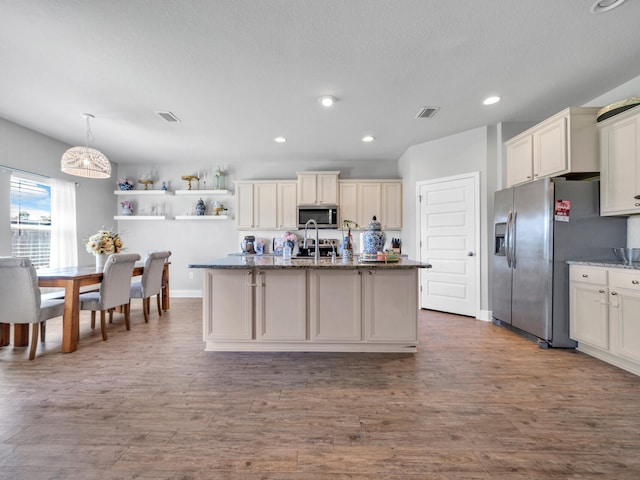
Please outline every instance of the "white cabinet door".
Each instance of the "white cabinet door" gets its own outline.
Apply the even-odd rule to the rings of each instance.
[[[381,184],[377,182],[374,183],[360,183],[358,186],[358,218],[357,222],[361,228],[366,228],[367,224],[371,221],[373,216],[376,216],[379,221],[382,208],[381,195]]]
[[[297,229],[297,184],[294,180],[290,182],[278,182],[277,187],[277,229]]]
[[[203,309],[205,318],[204,325],[204,340],[225,340],[229,341],[238,340],[251,340],[253,335],[252,325],[253,321],[253,275],[251,270],[237,269],[205,269],[204,274]]]
[[[610,214],[640,213],[640,199],[636,198],[640,193],[640,112],[630,117],[625,117],[621,120],[611,121],[601,128],[600,135],[601,185],[601,214],[605,215]]]
[[[334,171],[332,172],[298,172],[298,203],[301,205],[314,205],[319,204],[330,205],[334,205],[338,204],[338,180],[339,172]]]
[[[566,172],[568,168],[567,147],[567,117],[562,117],[543,127],[533,134],[534,168],[534,180],[539,178],[558,175]]]
[[[338,175],[334,173],[329,173],[325,174],[317,174],[317,204],[334,205],[338,204]]]
[[[348,342],[361,341],[361,289],[360,270],[309,269],[309,301],[310,337],[312,341]]]
[[[346,181],[341,181],[339,187],[340,204],[339,205],[340,226],[342,226],[344,220],[350,220],[359,223],[357,219],[357,188],[358,184],[356,182]]]
[[[362,283],[364,331],[364,340],[370,342],[417,342],[418,288],[418,276],[417,269],[405,270],[397,270],[372,269],[363,271],[362,278]]]
[[[527,135],[519,140],[506,144],[507,166],[507,186],[511,186],[527,182],[533,180],[533,139],[531,135]]]
[[[273,183],[254,183],[254,220],[256,228],[269,229],[275,229],[277,225],[277,186],[275,182]]]
[[[398,230],[402,229],[402,183],[400,182],[385,182],[381,183],[382,190],[381,215],[380,221],[382,222],[383,229],[392,230]]]
[[[617,355],[636,362],[640,362],[640,272],[620,269],[612,269],[609,274],[610,290],[609,300],[616,338],[613,342],[613,350]]]
[[[280,270],[258,270],[256,274],[256,334],[257,340],[268,341],[299,341],[306,340],[306,310],[307,300],[306,271],[302,269],[284,269]]]
[[[244,183],[236,182],[236,209],[237,229],[250,229],[254,227],[254,206],[253,183]]]
[[[297,192],[299,204],[304,205],[312,205],[316,204],[317,192],[317,178],[315,174],[303,174],[299,173],[298,176],[298,192]]]
[[[585,343],[609,351],[609,324],[608,301],[608,288],[604,285],[597,285],[571,281],[570,286],[570,337],[581,344]]]

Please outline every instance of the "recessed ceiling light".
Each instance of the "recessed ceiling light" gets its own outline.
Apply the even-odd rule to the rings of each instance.
[[[274,138],[274,140],[276,143],[284,143],[288,140],[286,138],[282,137],[278,137]]]
[[[362,141],[366,143],[371,142],[375,140],[375,137],[369,135],[362,137]]]
[[[613,9],[621,5],[626,0],[596,0],[593,4],[590,9],[590,13],[595,14],[603,13]]]
[[[484,99],[483,102],[484,105],[492,105],[498,103],[501,99],[501,97],[497,96],[491,96]]]
[[[319,98],[319,101],[322,106],[327,107],[331,107],[337,100],[336,98],[332,96],[327,95]]]

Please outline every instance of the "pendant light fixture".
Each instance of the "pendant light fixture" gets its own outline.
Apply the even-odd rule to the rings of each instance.
[[[84,147],[80,146],[73,147],[67,150],[63,155],[61,161],[61,171],[65,173],[77,176],[89,178],[109,178],[111,175],[111,164],[105,155],[101,152],[88,146],[93,139],[89,120],[95,118],[94,115],[86,113],[82,115],[86,118],[86,143]]]

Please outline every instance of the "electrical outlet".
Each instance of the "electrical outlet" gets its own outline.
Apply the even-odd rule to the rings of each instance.
[[[189,279],[193,279],[194,278],[194,274],[191,270],[189,273]]]

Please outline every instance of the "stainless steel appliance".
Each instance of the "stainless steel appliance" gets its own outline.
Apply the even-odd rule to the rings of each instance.
[[[626,245],[626,217],[599,217],[599,181],[574,181],[561,179],[544,179],[496,192],[494,204],[494,238],[492,308],[494,323],[509,327],[538,342],[543,347],[575,347],[576,343],[569,338],[569,277],[567,260],[603,259],[615,261],[611,247]]]
[[[298,206],[298,228],[301,229],[305,228],[307,221],[311,220],[315,220],[319,229],[338,229],[338,205],[324,205],[322,206]]]

